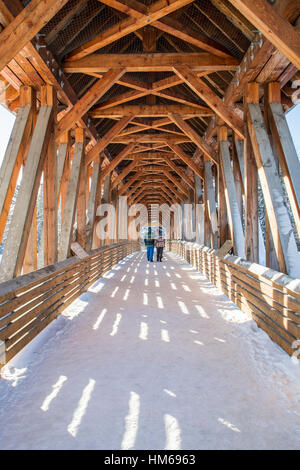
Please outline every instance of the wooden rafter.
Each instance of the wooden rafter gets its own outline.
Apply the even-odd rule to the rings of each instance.
[[[131,116],[125,116],[113,126],[91,150],[87,153],[85,162],[88,166],[92,161],[98,159],[101,152],[102,152],[115,136],[117,136],[128,124],[132,120],[134,116],[130,115]]]
[[[86,56],[123,37],[142,28],[192,2],[193,0],[159,0],[148,7],[147,15],[143,15],[138,18],[136,17],[130,17],[123,20],[105,31],[83,45],[76,49],[69,55],[69,59],[76,60]]]
[[[17,54],[40,30],[67,2],[67,0],[32,0],[10,23],[0,34],[0,70],[2,70]],[[7,15],[8,10],[2,0],[0,6],[0,10],[4,16]]]
[[[175,71],[199,97],[207,103],[219,117],[225,121],[229,126],[233,128],[236,133],[242,138],[244,137],[244,129],[243,131],[244,124],[243,120],[233,111],[225,105],[221,99],[213,92],[211,88],[207,85],[192,72],[188,67],[183,66],[181,67],[174,67]]]
[[[125,72],[125,68],[117,68],[109,71],[91,87],[79,101],[74,105],[70,111],[66,113],[59,123],[56,130],[56,138],[58,138],[72,128],[75,124],[111,87]]]
[[[213,116],[214,112],[208,107],[199,105],[198,107],[185,105],[120,105],[107,109],[101,109],[101,107],[96,107],[89,112],[89,115],[95,118],[120,118],[127,114],[133,114],[137,117],[165,117],[171,114],[176,114],[192,118],[199,116]],[[160,122],[157,126],[165,125]],[[168,125],[170,122],[166,122]]]
[[[126,67],[127,72],[173,71],[173,67],[183,65],[190,66],[194,72],[210,72],[229,70],[237,68],[239,64],[235,58],[221,58],[206,52],[200,52],[198,53],[162,53],[122,54],[93,54],[82,59],[72,60],[67,59],[64,63],[64,70],[69,73],[105,73],[109,68],[116,67]]]
[[[205,155],[216,163],[218,164],[219,162],[218,156],[216,154],[209,144],[207,144],[188,123],[183,120],[181,116],[172,114],[170,116],[173,121],[191,140],[196,144],[198,148],[202,150]]]
[[[272,7],[267,0],[257,0],[254,2],[250,0],[229,0],[231,4],[237,8],[249,21],[258,28],[265,37],[281,51],[283,55],[287,57],[299,70],[300,67],[300,37],[298,31]]]

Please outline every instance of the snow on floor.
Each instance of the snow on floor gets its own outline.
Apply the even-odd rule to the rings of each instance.
[[[300,368],[225,296],[203,276],[184,261],[172,254],[167,254],[163,263],[148,263],[142,251],[127,258],[98,281],[3,369],[0,385],[0,449],[103,449],[107,450],[128,449],[174,450],[217,449],[296,449],[300,447]]]

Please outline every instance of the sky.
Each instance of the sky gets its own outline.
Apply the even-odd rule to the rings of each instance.
[[[15,115],[6,109],[4,106],[0,105],[0,162],[1,164],[9,139],[10,135],[15,119]],[[300,157],[300,103],[293,107],[290,111],[286,113],[286,117],[290,130],[298,154]]]

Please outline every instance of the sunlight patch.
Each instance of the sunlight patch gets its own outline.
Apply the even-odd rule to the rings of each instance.
[[[78,404],[77,408],[74,413],[73,418],[67,429],[70,434],[74,437],[76,437],[77,433],[83,417],[85,413],[95,385],[95,380],[91,379],[90,379],[88,384],[83,391],[82,395]]]
[[[67,378],[66,376],[61,375],[56,383],[52,386],[53,390],[45,399],[41,407],[41,410],[47,412],[50,406],[50,404],[53,400],[58,394]]]
[[[138,425],[140,409],[140,399],[139,395],[134,392],[130,392],[129,407],[128,415],[125,418],[125,430],[121,445],[121,450],[128,450],[133,448],[134,446],[138,429]]]
[[[164,418],[165,425],[166,439],[165,450],[181,450],[181,433],[180,429],[179,424],[176,418],[171,415],[165,413]]]

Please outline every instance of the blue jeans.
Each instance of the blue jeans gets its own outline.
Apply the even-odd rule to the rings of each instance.
[[[154,246],[147,246],[147,259],[153,261]]]

